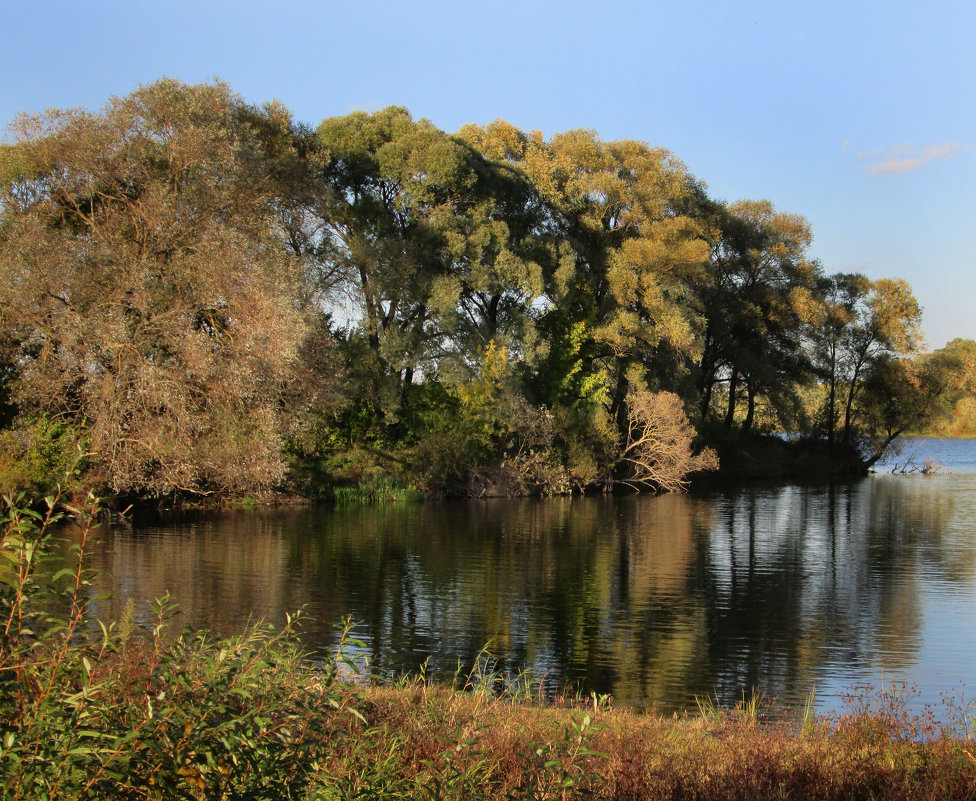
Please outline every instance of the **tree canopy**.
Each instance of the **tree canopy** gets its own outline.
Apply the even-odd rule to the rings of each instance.
[[[276,188],[267,181],[266,153],[242,103],[222,84],[189,87],[165,80],[110,103],[101,113],[70,111],[17,119],[13,126],[15,143],[0,150],[0,318],[16,373],[14,395],[23,417],[43,416],[71,423],[83,438],[96,476],[115,492],[207,491],[273,485],[284,477],[282,450],[287,414],[285,401],[308,325],[305,310],[295,303],[302,274],[294,257],[281,246],[275,222]]]
[[[0,481],[42,492],[45,479],[83,453],[83,480],[116,493],[142,495],[245,493],[284,488],[328,496],[352,487],[411,487],[427,494],[561,492],[619,486],[673,490],[718,462],[705,445],[767,431],[806,432],[869,463],[880,447],[968,389],[971,355],[962,344],[920,361],[920,308],[904,281],[825,272],[810,252],[813,234],[807,221],[764,200],[717,201],[670,151],[635,140],[606,141],[587,129],[542,136],[499,121],[449,134],[400,107],[327,118],[315,128],[296,122],[280,104],[250,106],[223,84],[186,85],[166,78],[91,111],[55,111],[16,118],[0,156]]]

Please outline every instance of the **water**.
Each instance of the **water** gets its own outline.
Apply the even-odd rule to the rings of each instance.
[[[943,468],[940,472],[963,473],[976,473],[976,441],[969,439],[943,438],[913,438],[909,437],[896,441],[896,447],[887,453],[877,469],[886,472],[894,468],[911,470],[912,466],[921,467],[927,460]]]
[[[304,634],[309,648],[320,653],[335,647],[337,622],[351,615],[372,670],[390,675],[426,667],[428,675],[443,679],[473,665],[486,645],[509,676],[527,670],[554,691],[570,683],[583,692],[612,693],[617,704],[652,705],[663,711],[694,708],[696,695],[731,705],[757,688],[786,706],[800,706],[814,689],[819,710],[838,710],[847,687],[905,682],[919,687],[915,705],[940,705],[942,693],[960,697],[976,680],[976,443],[915,441],[919,461],[930,456],[953,470],[948,475],[876,475],[850,484],[762,486],[697,495],[405,504],[349,509],[311,509],[221,514],[103,533],[93,566],[104,572],[95,590],[113,597],[95,602],[97,615],[118,618],[128,597],[136,598],[140,620],[148,620],[147,601],[169,590],[182,606],[181,623],[229,634],[257,617],[280,623],[286,614],[303,607],[310,619]]]

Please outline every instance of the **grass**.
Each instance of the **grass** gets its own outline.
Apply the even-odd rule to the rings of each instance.
[[[98,502],[73,512],[83,523],[77,562],[53,583],[34,580],[57,515],[55,498],[46,514],[21,508],[8,498],[0,548],[0,794],[10,799],[480,799],[702,799],[964,799],[976,797],[976,746],[972,739],[972,705],[960,704],[958,728],[944,728],[928,715],[909,715],[904,688],[854,689],[845,715],[822,719],[813,714],[813,696],[794,722],[769,723],[761,693],[753,692],[730,710],[703,699],[700,714],[668,717],[615,708],[606,696],[549,700],[522,675],[508,681],[494,671],[487,653],[452,686],[430,683],[422,676],[383,681],[365,681],[344,655],[352,641],[347,623],[332,658],[313,661],[302,651],[297,633],[300,618],[289,618],[281,629],[258,625],[235,637],[218,639],[201,632],[171,632],[172,600],[164,597],[153,606],[154,623],[142,634],[134,630],[132,609],[114,625],[97,624],[88,613],[85,556]],[[60,586],[57,605],[48,596]]]
[[[671,718],[609,708],[594,710],[568,706],[514,705],[502,699],[480,697],[420,685],[410,688],[369,687],[362,692],[366,721],[359,722],[355,748],[334,752],[331,772],[352,781],[358,770],[375,759],[386,758],[387,770],[416,788],[452,777],[479,777],[478,783],[465,789],[487,798],[714,799],[796,798],[855,799],[973,798],[976,791],[976,762],[970,742],[940,735],[924,741],[911,740],[888,728],[885,721],[850,715],[805,727],[764,725],[734,710],[702,716]]]
[[[423,499],[422,493],[410,487],[405,487],[396,480],[385,476],[369,478],[354,486],[335,486],[332,491],[332,499],[336,505],[364,505],[387,502],[415,502]]]

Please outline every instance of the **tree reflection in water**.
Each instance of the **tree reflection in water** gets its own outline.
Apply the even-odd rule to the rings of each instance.
[[[303,606],[310,620],[305,633],[310,649],[330,649],[336,636],[331,624],[352,615],[372,669],[385,674],[414,671],[428,658],[428,674],[443,679],[472,664],[486,645],[510,675],[527,669],[554,691],[570,683],[584,692],[613,693],[617,703],[656,705],[661,710],[694,707],[696,694],[731,705],[756,688],[788,705],[801,703],[813,687],[840,688],[880,673],[909,675],[925,653],[927,634],[945,623],[925,618],[933,593],[964,605],[976,597],[976,545],[967,533],[976,519],[976,480],[969,476],[932,480],[908,477],[874,477],[850,485],[752,488],[683,496],[496,501],[230,513],[105,532],[94,566],[104,573],[92,591],[113,596],[95,603],[98,615],[118,618],[129,596],[141,603],[169,590],[182,606],[182,623],[227,634],[255,617],[276,621]],[[947,673],[975,682],[972,653]]]

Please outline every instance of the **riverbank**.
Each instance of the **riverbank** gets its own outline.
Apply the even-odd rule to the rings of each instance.
[[[477,673],[459,690],[414,679],[370,685],[342,678],[342,659],[314,663],[298,652],[290,624],[282,633],[260,628],[228,641],[188,634],[167,645],[159,637],[129,640],[122,649],[82,649],[72,645],[23,665],[4,664],[0,781],[7,798],[119,798],[496,799],[596,799],[642,801],[665,799],[970,799],[976,786],[976,748],[970,738],[903,713],[896,698],[881,698],[847,715],[830,719],[803,716],[791,723],[767,723],[758,704],[745,703],[726,711],[703,707],[698,716],[670,717],[613,708],[606,697],[541,703],[524,693],[513,698],[493,677]]]
[[[362,693],[366,721],[351,726],[352,738],[333,755],[333,778],[367,793],[377,784],[398,788],[402,798],[424,797],[416,787],[442,788],[446,797],[475,798],[713,799],[756,798],[882,799],[971,798],[976,781],[976,761],[970,744],[903,717],[895,709],[829,720],[805,719],[789,724],[763,724],[759,708],[747,703],[727,712],[704,709],[700,716],[671,718],[612,708],[595,702],[555,707],[512,703],[488,697],[477,689],[463,694],[414,682],[400,688],[369,688]]]
[[[800,479],[847,479],[863,477],[868,473],[869,465],[856,447],[828,443],[823,439],[803,437],[790,438],[774,435],[760,435],[740,436],[735,432],[725,437],[717,437],[710,443],[719,455],[720,467],[714,474],[701,474],[695,477],[698,483],[730,481],[782,481]]]
[[[320,475],[314,482],[306,476],[298,487],[285,487],[256,494],[200,496],[178,494],[155,498],[131,495],[108,498],[104,503],[114,511],[133,510],[142,520],[177,511],[290,507],[309,505],[354,506],[387,503],[496,498],[573,496],[611,494],[631,495],[636,489],[626,484],[612,485],[609,494],[605,483],[584,488],[566,485],[556,492],[552,487],[514,488],[502,481],[475,493],[459,487],[456,493],[424,493],[413,484],[407,474],[380,474],[376,475],[342,476]],[[740,436],[732,434],[709,443],[719,456],[718,469],[689,474],[686,489],[747,482],[803,480],[840,480],[864,477],[869,467],[856,449],[805,438],[789,439],[773,435]],[[644,487],[643,492],[654,492],[654,488]]]

